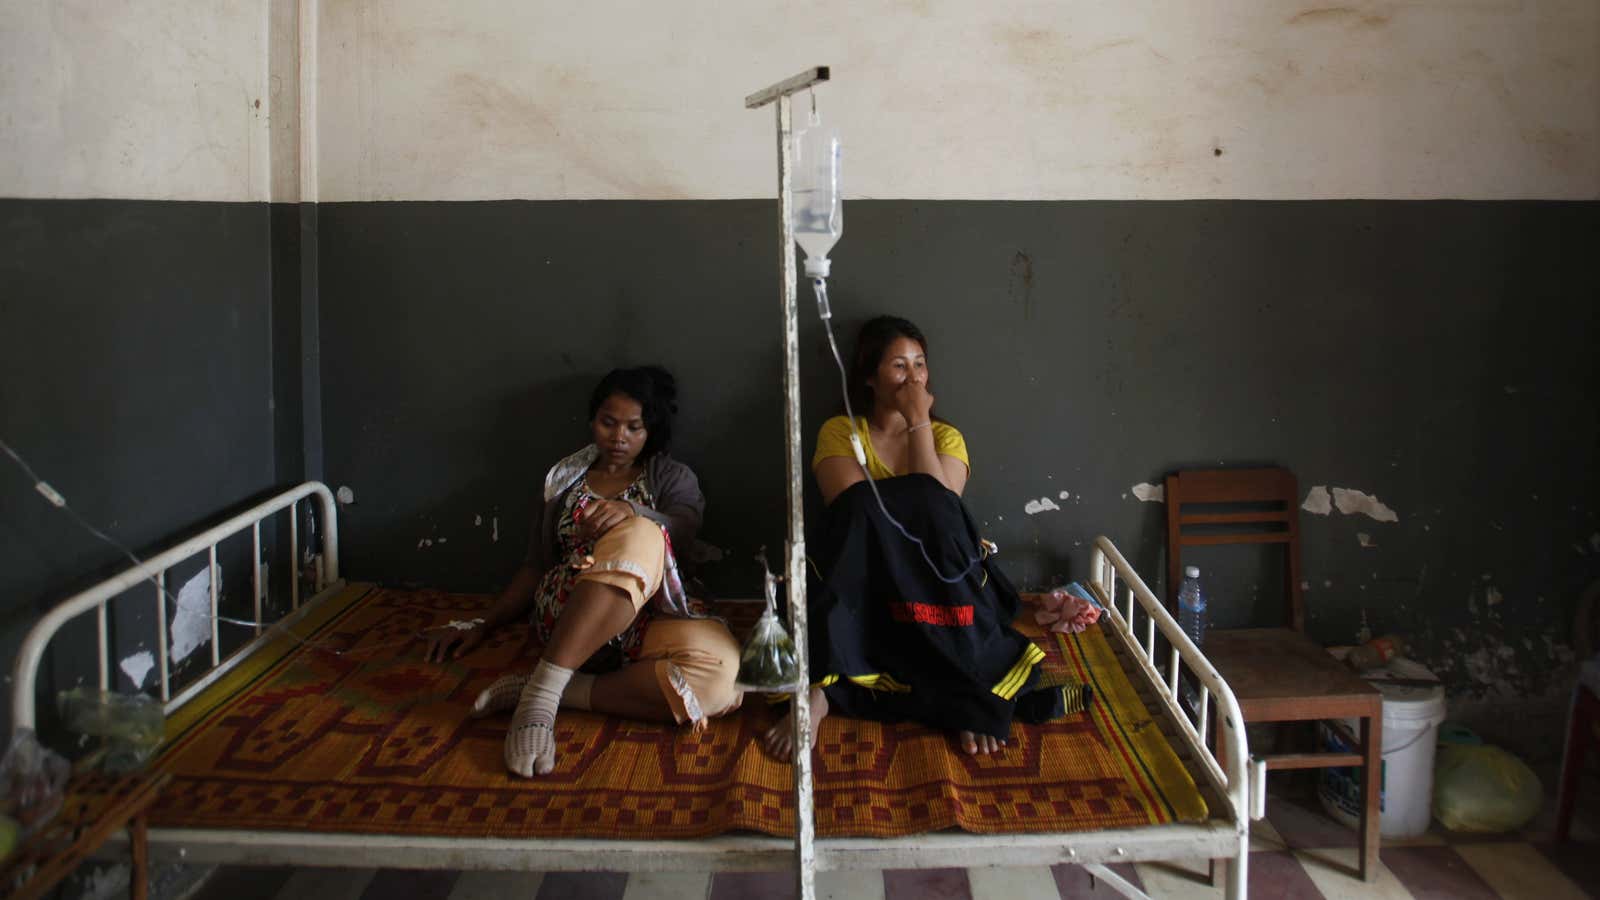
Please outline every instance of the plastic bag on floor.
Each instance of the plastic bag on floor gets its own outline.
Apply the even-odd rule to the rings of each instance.
[[[1538,777],[1525,763],[1509,752],[1491,745],[1446,744],[1439,747],[1436,759],[1432,807],[1434,816],[1452,831],[1479,833],[1500,833],[1520,829],[1537,815],[1542,801],[1542,788]]]
[[[18,729],[0,763],[0,815],[15,821],[15,830],[11,836],[13,842],[30,834],[54,816],[62,804],[70,767],[64,758],[40,744],[30,729]]]

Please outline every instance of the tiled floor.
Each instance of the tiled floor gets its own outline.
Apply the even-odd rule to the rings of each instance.
[[[1313,802],[1269,797],[1268,817],[1253,827],[1249,896],[1274,900],[1377,898],[1384,900],[1477,900],[1481,898],[1560,900],[1600,896],[1600,792],[1592,783],[1580,804],[1573,842],[1559,846],[1549,841],[1553,802],[1524,834],[1484,837],[1453,835],[1437,829],[1417,839],[1385,843],[1378,880],[1370,884],[1355,879],[1355,833],[1326,818]],[[677,900],[780,900],[796,894],[789,873],[527,873],[227,867],[219,870],[193,897],[202,900],[522,900]],[[1077,866],[818,873],[818,898],[845,900],[1069,900],[1119,896]],[[1213,898],[1223,894],[1205,884],[1203,862],[1114,866],[1120,874],[1156,898]]]

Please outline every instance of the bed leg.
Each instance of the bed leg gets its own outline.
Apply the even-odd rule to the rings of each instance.
[[[1239,849],[1232,865],[1228,865],[1226,860],[1218,861],[1218,865],[1224,869],[1226,874],[1225,896],[1226,900],[1246,900],[1247,893],[1249,845],[1248,835],[1241,835]]]
[[[128,827],[130,838],[131,866],[129,892],[131,900],[146,900],[148,888],[148,846],[147,823],[145,815],[141,814],[130,820]]]
[[[1228,861],[1224,859],[1210,859],[1208,863],[1207,879],[1209,886],[1214,888],[1222,885],[1228,876]],[[1214,730],[1213,747],[1213,752],[1217,760],[1225,759],[1226,749],[1226,738],[1220,722]]]

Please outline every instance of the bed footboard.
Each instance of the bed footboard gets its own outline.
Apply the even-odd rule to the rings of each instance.
[[[1091,585],[1115,628],[1108,628],[1156,688],[1166,717],[1176,725],[1177,734],[1199,765],[1201,775],[1230,806],[1229,817],[1237,833],[1238,847],[1228,871],[1227,897],[1243,900],[1247,873],[1249,821],[1264,814],[1265,766],[1250,763],[1243,718],[1232,690],[1108,538],[1097,537],[1091,559]],[[1221,758],[1206,745],[1207,720],[1213,720],[1223,750]],[[1169,648],[1164,668],[1158,663],[1157,633],[1164,637]],[[1192,685],[1195,694],[1190,711],[1185,711],[1184,687]]]
[[[252,507],[56,605],[34,625],[20,647],[14,666],[12,693],[13,730],[35,729],[37,670],[48,644],[66,622],[92,611],[96,617],[98,643],[98,684],[102,691],[110,688],[110,650],[108,644],[108,601],[147,581],[153,586],[148,598],[155,604],[157,629],[157,665],[160,697],[168,713],[222,674],[256,644],[248,644],[226,662],[221,658],[218,628],[217,546],[225,539],[249,530],[252,534],[254,615],[257,636],[268,623],[263,621],[262,594],[261,523],[285,509],[290,513],[291,598],[291,618],[301,610],[298,504],[314,496],[319,506],[321,530],[321,553],[313,561],[316,591],[320,595],[339,582],[337,514],[333,495],[327,487],[319,482],[306,482]],[[207,553],[210,574],[211,655],[209,672],[176,696],[172,696],[168,642],[168,593],[164,579],[168,569],[203,552]]]

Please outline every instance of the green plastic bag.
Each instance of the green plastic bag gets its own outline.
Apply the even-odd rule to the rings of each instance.
[[[1491,745],[1447,744],[1439,746],[1436,757],[1432,808],[1435,818],[1452,831],[1475,833],[1499,833],[1517,830],[1532,820],[1539,810],[1542,802],[1542,787],[1536,774],[1522,761],[1507,751]]]
[[[74,732],[102,739],[103,758],[98,762],[109,772],[126,772],[138,769],[153,756],[165,737],[165,719],[162,705],[149,695],[114,693],[79,687],[58,693],[58,705],[67,728]]]

